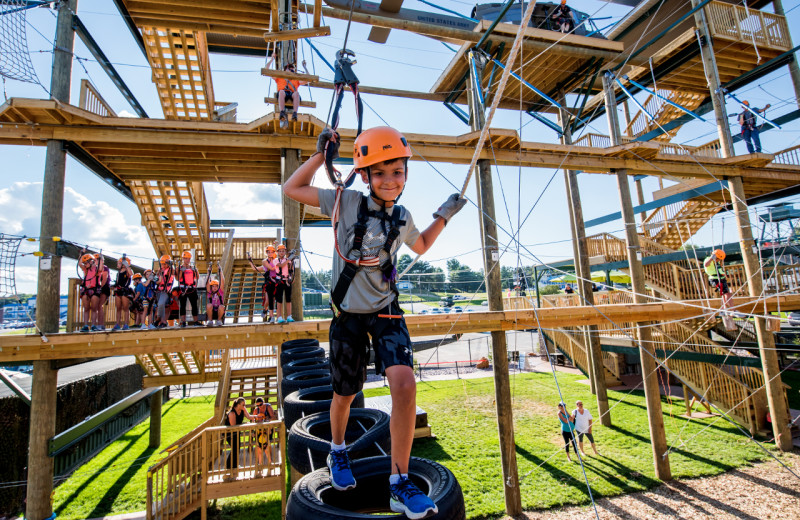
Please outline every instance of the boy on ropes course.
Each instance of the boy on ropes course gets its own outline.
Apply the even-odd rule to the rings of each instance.
[[[275,78],[278,98],[278,106],[280,113],[280,125],[283,129],[288,126],[287,116],[285,106],[287,98],[291,99],[293,111],[291,120],[296,122],[301,100],[299,92],[299,88],[309,82],[297,80],[288,80],[281,78]],[[296,73],[296,67],[292,62],[284,66],[284,71],[291,73]],[[305,59],[302,63],[305,73],[308,74]]]
[[[133,297],[130,307],[130,311],[134,314],[134,324],[131,328],[145,328],[145,304],[146,306],[145,296],[147,288],[142,281],[143,277],[142,274],[135,273],[132,278],[134,286]]]
[[[768,104],[762,109],[749,107],[749,101],[745,100],[742,103],[742,112],[738,115],[738,120],[741,127],[742,138],[746,143],[748,153],[761,153],[762,150],[760,140],[756,114],[764,113],[772,105]]]
[[[130,312],[131,304],[133,297],[133,291],[130,286],[133,275],[128,259],[124,255],[117,261],[117,274],[114,285],[114,291],[116,315],[116,323],[111,331],[129,330]]]
[[[354,170],[369,187],[369,196],[345,188],[340,178],[334,189],[320,189],[311,185],[314,174],[324,164],[326,148],[329,157],[338,158],[339,135],[327,127],[319,136],[317,150],[285,183],[283,189],[287,196],[301,203],[320,208],[322,213],[331,217],[335,237],[331,302],[334,316],[330,328],[330,353],[332,382],[334,393],[330,410],[332,441],[327,463],[331,476],[331,485],[339,491],[356,487],[345,442],[345,434],[351,404],[356,393],[363,387],[369,355],[370,335],[375,353],[376,371],[388,377],[392,397],[391,438],[392,473],[389,478],[390,508],[412,519],[426,518],[438,512],[437,505],[408,478],[408,466],[414,431],[416,403],[416,388],[412,365],[412,350],[410,338],[398,300],[396,284],[396,253],[402,242],[421,255],[430,248],[447,223],[466,203],[466,199],[452,194],[433,215],[434,222],[420,234],[408,210],[396,204],[404,189],[408,174],[407,161],[413,154],[404,136],[391,127],[377,127],[365,131],[356,138],[354,145]]]
[[[269,324],[274,322],[275,316],[275,299],[277,284],[277,275],[276,254],[274,245],[268,245],[265,249],[267,257],[262,260],[262,266],[255,265],[249,252],[246,255],[251,266],[255,271],[263,274],[264,278],[264,282],[262,286],[262,319]],[[269,318],[266,317],[269,312]]]
[[[191,252],[187,250],[182,253],[182,262],[178,269],[178,280],[180,291],[179,301],[180,321],[180,327],[186,327],[186,320],[187,302],[191,304],[193,324],[198,325],[200,324],[197,318],[198,314],[198,300],[197,285],[199,274],[195,266],[191,264],[192,256]]]
[[[275,301],[277,305],[277,310],[278,318],[276,323],[293,322],[294,320],[291,315],[291,291],[294,274],[294,264],[293,259],[287,257],[286,245],[280,243],[277,247],[277,257],[276,262],[277,272],[275,296]],[[285,298],[285,306],[283,304]]]

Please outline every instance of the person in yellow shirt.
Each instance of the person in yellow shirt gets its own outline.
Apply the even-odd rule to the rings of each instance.
[[[287,126],[288,122],[285,106],[287,98],[291,98],[293,109],[292,120],[297,122],[297,116],[301,100],[299,92],[299,87],[308,83],[308,82],[297,80],[288,80],[281,78],[275,78],[278,92],[278,103],[280,114],[281,127]],[[284,71],[292,73],[296,73],[296,67],[292,62],[284,66]],[[302,63],[305,73],[308,74],[305,59]]]

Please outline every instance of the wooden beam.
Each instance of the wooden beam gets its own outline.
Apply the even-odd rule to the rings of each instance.
[[[264,39],[268,42],[272,42],[292,40],[297,40],[303,38],[323,36],[327,36],[331,34],[330,26],[323,26],[321,27],[314,27],[303,29],[298,29],[274,32],[268,32],[264,33]]]
[[[300,103],[300,107],[309,108],[316,108],[317,103],[313,101],[305,101],[301,99]],[[264,103],[278,105],[278,100],[274,97],[264,97]],[[291,101],[288,103],[291,104]]]
[[[265,67],[261,69],[261,74],[264,76],[289,80],[305,81],[310,83],[319,81],[319,76],[315,75],[299,73],[293,73],[286,71],[273,69]]]

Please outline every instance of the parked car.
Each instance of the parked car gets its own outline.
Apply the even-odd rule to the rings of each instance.
[[[450,313],[459,313],[463,312],[463,308],[460,306],[454,306],[450,309]]]
[[[445,312],[442,308],[436,307],[430,311],[430,314],[444,314]]]
[[[453,298],[453,300],[466,300],[467,298],[465,296],[461,295],[454,295]]]
[[[429,314],[430,312],[430,310],[426,308],[420,311],[419,314]]]
[[[788,322],[789,326],[796,327],[800,327],[800,312],[794,311],[796,312],[790,312],[788,316],[789,320]]]

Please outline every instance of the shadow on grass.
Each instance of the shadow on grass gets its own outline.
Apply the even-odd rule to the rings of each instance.
[[[78,498],[85,489],[94,482],[95,478],[107,471],[116,464],[117,459],[113,458],[85,479],[83,483],[74,490],[62,503],[55,512],[59,515],[63,513],[66,509],[74,500]],[[145,434],[149,435],[149,428],[134,437],[130,438],[120,452],[126,454],[131,447]],[[135,457],[130,464],[135,464]]]
[[[146,460],[159,448],[151,448],[149,447],[139,453],[125,470],[113,483],[100,498],[97,502],[94,508],[89,514],[89,518],[99,517],[111,512],[111,507],[116,499],[136,473],[140,470],[141,464],[136,463],[137,460]]]
[[[448,452],[444,450],[440,443],[434,438],[421,438],[414,440],[413,453],[414,456],[429,459],[438,462],[453,460],[453,457]]]
[[[547,462],[543,459],[535,455],[517,444],[516,449],[517,454],[521,456],[530,462],[543,469],[555,478],[577,490],[585,495],[587,500],[591,498],[587,489],[582,475],[578,478],[558,468],[554,465]]]
[[[671,451],[685,457],[707,465],[719,468],[726,471],[734,468],[734,465],[726,464],[696,454],[679,448],[672,448]],[[651,444],[650,439],[641,435],[637,434],[614,425],[609,427],[609,429],[626,436],[631,437],[647,445]]]
[[[625,492],[641,489],[641,487],[650,488],[659,484],[659,481],[646,476],[609,458],[587,457],[583,457],[584,466],[603,478],[607,482],[617,487],[621,490]],[[632,486],[634,480],[638,487]],[[627,478],[621,478],[622,475]]]

